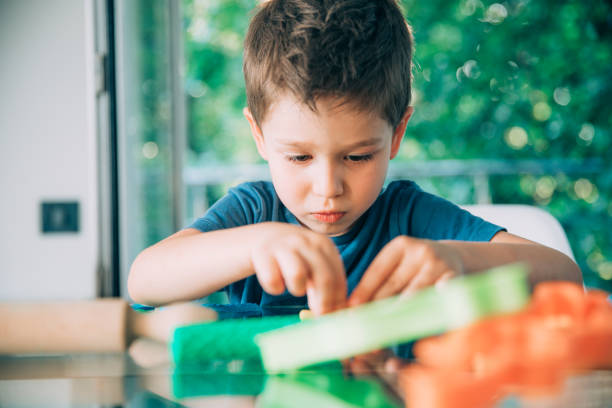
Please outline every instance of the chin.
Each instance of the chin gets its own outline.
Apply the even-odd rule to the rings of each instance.
[[[333,228],[330,226],[326,225],[314,224],[316,225],[301,224],[310,230],[317,233],[330,236],[336,235],[341,233],[339,233],[337,228]]]
[[[328,228],[322,228],[323,231],[320,231],[320,233],[324,234],[331,237],[338,236],[345,234],[350,229],[346,228],[329,226]]]

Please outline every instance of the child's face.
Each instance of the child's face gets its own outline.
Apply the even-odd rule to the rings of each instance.
[[[333,100],[323,99],[317,102],[318,113],[312,112],[308,107],[297,102],[294,98],[286,96],[279,99],[269,108],[260,130],[249,112],[245,109],[259,152],[269,165],[273,183],[281,201],[297,218],[301,224],[314,231],[331,236],[346,233],[355,222],[375,201],[382,189],[390,159],[396,155],[409,117],[413,109],[408,109],[401,123],[395,130],[377,114],[356,111],[346,106],[334,109]]]

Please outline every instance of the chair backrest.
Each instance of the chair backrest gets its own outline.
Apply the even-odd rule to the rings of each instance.
[[[508,232],[560,251],[575,260],[573,253],[564,230],[558,220],[545,210],[534,206],[525,205],[503,204],[481,204],[477,205],[466,205],[461,207],[475,215],[495,224],[506,228]]]

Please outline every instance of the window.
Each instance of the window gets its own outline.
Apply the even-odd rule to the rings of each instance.
[[[612,227],[611,126],[612,108],[604,102],[612,97],[612,32],[609,28],[611,6],[604,2],[513,1],[498,3],[470,0],[424,2],[403,0],[403,8],[413,26],[416,41],[413,103],[416,107],[397,159],[392,162],[389,178],[415,178],[425,189],[460,203],[486,202],[534,204],[545,208],[560,220],[567,232],[587,285],[612,289]],[[242,180],[268,178],[267,170],[257,155],[241,110],[246,104],[242,72],[242,40],[256,1],[184,0],[180,3],[144,0],[118,3],[123,23],[116,28],[123,47],[117,54],[123,58],[123,104],[121,108],[126,183],[124,187],[125,221],[130,236],[126,262],[130,262],[137,252],[197,218],[232,185]],[[178,74],[173,78],[173,44],[182,50]],[[178,96],[172,80],[179,77],[182,95]],[[177,143],[185,148],[177,155]],[[183,126],[185,140],[177,131]],[[182,168],[177,179],[177,162]]]

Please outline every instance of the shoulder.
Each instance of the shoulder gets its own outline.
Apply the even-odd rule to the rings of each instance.
[[[473,215],[445,198],[424,191],[415,183],[411,181],[399,181],[388,184],[389,194],[393,198],[390,202],[392,215],[397,217],[397,223],[405,223],[409,235],[422,238],[433,239],[451,239],[471,241],[487,241],[502,228]]]
[[[393,235],[410,235],[410,219],[415,211],[416,204],[419,200],[419,195],[423,193],[417,184],[412,181],[406,180],[397,180],[389,182],[382,191],[377,199],[368,211],[368,219],[375,219],[374,223],[377,225],[383,223],[388,226]]]
[[[415,182],[408,180],[396,180],[389,183],[382,193],[383,195],[394,196],[398,194],[415,194],[424,192],[420,188]]]
[[[457,211],[462,211],[460,208],[451,202],[439,196],[422,190],[415,182],[406,180],[391,182],[384,193],[388,195],[388,204],[393,212],[397,212],[404,217],[410,217],[413,222],[422,222],[433,218],[438,219],[445,216],[455,216]]]
[[[444,212],[448,211],[453,212],[460,209],[457,205],[440,196],[422,190],[415,182],[407,180],[400,180],[389,183],[383,194],[388,196],[388,200],[395,205],[400,205],[405,211],[406,207],[419,211],[431,212],[435,210]]]
[[[276,207],[277,197],[271,182],[259,181],[257,182],[245,182],[229,189],[226,195],[213,204],[202,217],[197,220],[190,226],[204,232],[218,229],[229,228],[266,221],[271,217],[272,209]]]
[[[404,208],[408,205],[413,205],[416,199],[427,193],[424,193],[421,189],[415,182],[408,180],[397,180],[389,183],[382,192],[380,197],[385,206],[390,207],[398,206]]]

